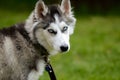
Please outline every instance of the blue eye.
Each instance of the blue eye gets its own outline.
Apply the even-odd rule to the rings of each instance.
[[[64,32],[68,30],[68,27],[66,26],[64,26],[62,30],[62,32]]]
[[[52,34],[57,34],[57,31],[55,31],[52,29],[48,29],[48,32]]]

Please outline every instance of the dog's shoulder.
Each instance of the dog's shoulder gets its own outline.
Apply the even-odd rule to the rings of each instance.
[[[5,36],[9,36],[14,34],[15,32],[15,26],[11,26],[11,27],[0,29],[0,33]]]
[[[8,27],[7,27],[0,29],[0,34],[4,36],[8,36],[13,37],[16,33],[16,31],[22,31],[22,30],[24,27],[24,23],[19,23],[12,26]]]

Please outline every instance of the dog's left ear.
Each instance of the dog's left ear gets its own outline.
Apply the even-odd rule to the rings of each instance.
[[[72,11],[71,6],[70,0],[62,0],[61,6],[61,10],[66,17],[67,22],[66,20],[67,23],[70,27],[69,33],[70,35],[73,34],[75,25],[76,24],[76,20],[74,16]]]
[[[38,18],[43,18],[43,16],[45,16],[47,14],[48,10],[48,8],[42,0],[40,0],[36,3],[35,10],[35,17]]]
[[[61,4],[61,8],[62,12],[66,15],[71,15],[72,14],[71,9],[71,5],[70,0],[62,0]]]

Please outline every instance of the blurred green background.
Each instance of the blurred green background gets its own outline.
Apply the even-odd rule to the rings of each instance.
[[[71,0],[72,5],[74,10],[75,16],[77,18],[77,22],[75,30],[75,32],[71,37],[71,51],[66,54],[59,54],[55,56],[51,57],[51,63],[53,66],[58,80],[120,80],[120,0]],[[9,26],[23,21],[28,17],[30,13],[34,8],[34,6],[37,0],[22,0],[24,1],[18,0],[0,0],[0,26],[1,28]],[[60,0],[44,0],[46,4],[59,3],[60,3]],[[45,71],[45,73],[41,78],[40,80],[49,80],[48,74]]]

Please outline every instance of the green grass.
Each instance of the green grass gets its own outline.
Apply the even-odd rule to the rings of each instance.
[[[75,30],[75,32],[71,37],[71,51],[66,54],[59,54],[55,56],[51,57],[51,64],[52,64],[56,74],[58,80],[120,80],[120,17],[116,16],[92,16],[88,16],[90,17],[82,18],[77,17],[77,22]],[[16,12],[2,11],[0,11],[0,26],[8,26],[13,24],[17,22],[24,21],[26,17],[27,19],[28,13],[24,13],[20,12],[21,13]],[[44,75],[40,77],[42,78],[39,80],[49,80],[49,78],[47,72],[44,72]]]
[[[4,27],[8,27],[12,25],[20,22],[25,20],[28,16],[29,15],[28,12],[15,12],[14,10],[14,12],[6,10],[1,10],[0,8],[0,28]]]

